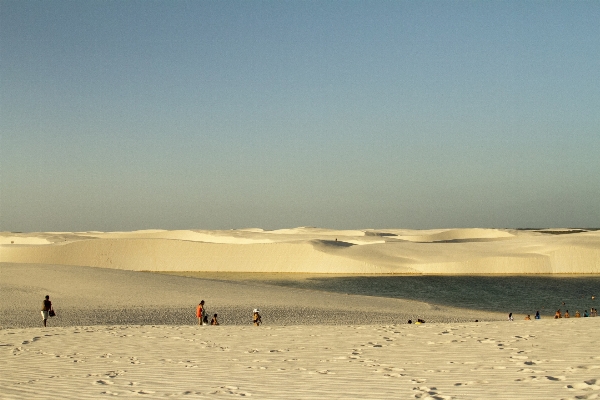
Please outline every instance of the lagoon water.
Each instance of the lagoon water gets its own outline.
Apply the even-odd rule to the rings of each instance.
[[[340,293],[408,299],[421,301],[433,304],[497,312],[534,315],[538,309],[543,317],[552,317],[557,309],[566,310],[573,316],[577,310],[583,315],[584,309],[589,311],[591,307],[597,308],[600,304],[600,275],[532,275],[500,276],[496,275],[454,276],[408,275],[347,276],[295,274],[248,274],[226,273],[180,273],[184,275],[207,279],[254,282],[259,281],[264,284]]]

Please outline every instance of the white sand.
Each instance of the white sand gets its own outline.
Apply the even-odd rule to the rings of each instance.
[[[205,398],[238,396],[275,399],[335,398],[508,399],[592,399],[600,397],[600,356],[598,352],[600,318],[452,324],[343,326],[301,326],[255,327],[223,326],[219,327],[175,326],[109,326],[12,329],[0,330],[0,394],[1,398],[72,399],[139,396],[150,398]]]
[[[296,399],[300,398],[543,399],[600,399],[600,318],[526,321],[518,314],[515,322],[504,321],[504,314],[452,308],[408,300],[338,294],[273,286],[257,281],[230,282],[136,271],[213,271],[367,273],[387,272],[436,273],[600,273],[600,233],[596,231],[575,233],[469,229],[419,231],[397,230],[336,231],[306,228],[270,232],[256,229],[229,231],[168,231],[0,234],[0,382],[0,398],[15,399],[97,398],[106,396],[160,398],[204,398],[222,396]],[[223,326],[195,326],[194,308],[201,298],[206,300],[208,313],[218,312]],[[58,313],[46,329],[41,327],[40,302],[48,292]],[[250,326],[250,309],[261,307],[265,324],[260,327]],[[425,318],[423,326],[403,323],[409,319]]]
[[[156,230],[129,232],[32,233],[28,234],[0,233],[0,262],[88,266],[128,270],[173,271],[290,272],[351,274],[360,273],[491,274],[505,274],[600,273],[600,231],[586,231],[559,229],[540,231],[528,231],[485,229],[461,229],[418,231],[386,229],[341,231],[311,228],[298,228],[273,231],[251,229],[222,231],[166,231]]]

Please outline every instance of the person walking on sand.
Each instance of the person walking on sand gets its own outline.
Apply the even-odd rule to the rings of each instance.
[[[196,311],[196,316],[198,320],[198,325],[203,325],[204,307],[205,302],[206,301],[202,300],[201,301],[198,305]]]
[[[512,313],[509,313],[508,319],[509,321],[513,321],[514,320],[513,315]]]
[[[253,312],[253,323],[255,326],[259,326],[262,322],[259,309],[254,309]]]
[[[53,311],[52,303],[49,299],[49,295],[46,295],[44,300],[43,301],[41,310],[41,314],[43,318],[43,326],[46,327],[47,325],[47,321],[49,317],[50,313],[50,311]]]

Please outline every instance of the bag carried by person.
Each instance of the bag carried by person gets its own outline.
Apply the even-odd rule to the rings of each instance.
[[[53,309],[49,310],[49,314],[48,312],[49,317],[53,317],[57,315],[56,314],[54,310]]]

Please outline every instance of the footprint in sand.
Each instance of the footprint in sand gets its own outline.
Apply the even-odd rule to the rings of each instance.
[[[323,374],[335,374],[334,372],[327,370],[319,370],[315,372],[318,372],[316,373]]]
[[[564,376],[545,376],[544,378],[550,381],[562,381],[566,380],[566,377]]]
[[[530,382],[538,380],[536,376],[528,376],[523,378],[518,378],[513,381],[517,382]]]
[[[597,379],[591,379],[580,383],[579,383],[572,384],[564,386],[568,389],[573,390],[594,391],[600,390],[600,385],[596,385],[599,383]]]
[[[587,365],[589,366],[583,365],[579,365],[581,366],[573,367],[568,367],[567,370],[571,371],[579,369],[591,370],[596,369],[600,369],[600,365]]]
[[[236,395],[246,397],[251,396],[251,393],[242,391],[240,391],[238,387],[234,386],[221,386],[210,392],[210,394],[225,394]]]
[[[110,378],[114,378],[118,376],[122,375],[127,371],[121,370],[117,370],[119,371],[109,371],[104,374],[106,376]]]
[[[114,383],[113,381],[105,380],[98,380],[93,383],[93,384],[98,385],[113,385]]]
[[[133,391],[129,391],[129,393],[134,394],[139,394],[144,395],[149,394],[153,394],[156,392],[147,390],[141,390],[137,391],[135,390],[131,390]]]
[[[428,399],[430,398],[435,399],[446,400],[450,400],[453,398],[450,396],[446,396],[440,395],[435,387],[430,387],[421,386],[419,387],[415,387],[412,389],[415,393],[413,395],[414,398],[424,399]]]
[[[537,381],[535,382],[544,381],[562,381],[566,380],[566,376],[542,376],[540,377],[533,375],[527,377],[515,379],[515,381],[520,382],[530,382]]]
[[[477,381],[459,382],[454,384],[454,386],[470,386],[480,384],[486,384],[490,382],[486,380],[475,380]]]
[[[521,369],[516,372],[520,372],[527,373],[538,374],[542,374],[546,372],[542,370],[536,370],[530,369],[526,368],[528,369]]]

